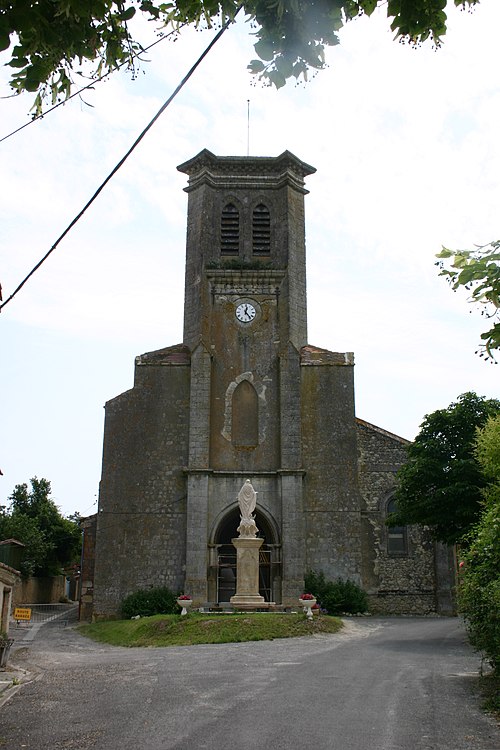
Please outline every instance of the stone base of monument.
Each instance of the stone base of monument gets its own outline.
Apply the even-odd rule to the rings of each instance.
[[[235,609],[249,611],[257,611],[266,610],[275,607],[275,603],[266,601],[259,595],[256,597],[240,596],[236,595],[231,598],[231,606]]]
[[[259,593],[259,549],[263,543],[263,539],[254,537],[238,537],[231,540],[236,549],[237,553],[236,594],[230,598],[230,603],[234,608],[247,610],[258,609],[268,609],[273,603],[267,602]]]

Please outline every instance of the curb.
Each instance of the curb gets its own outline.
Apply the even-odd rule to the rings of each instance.
[[[0,708],[14,696],[22,686],[39,678],[42,674],[35,674],[19,667],[15,667],[7,666],[5,669],[0,671]]]

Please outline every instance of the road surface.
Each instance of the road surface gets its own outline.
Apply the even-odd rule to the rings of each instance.
[[[340,634],[250,643],[149,649],[125,649],[96,644],[80,636],[72,627],[54,624],[42,627],[30,643],[16,643],[15,662],[37,673],[38,678],[22,687],[0,710],[0,748],[38,750],[250,750],[258,747],[276,750],[303,747],[319,750],[500,750],[500,728],[494,719],[480,712],[477,679],[480,658],[468,647],[461,622],[454,618],[362,618],[349,620]]]

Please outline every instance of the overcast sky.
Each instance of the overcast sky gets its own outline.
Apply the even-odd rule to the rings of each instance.
[[[247,102],[250,98],[250,155],[277,156],[286,149],[318,169],[307,181],[306,214],[309,343],[335,351],[355,351],[356,415],[405,438],[413,439],[425,414],[444,407],[468,389],[488,397],[499,397],[499,369],[474,355],[485,321],[467,302],[465,294],[453,294],[433,264],[442,244],[461,249],[500,238],[500,153],[498,142],[500,115],[500,2],[484,0],[472,15],[450,8],[449,34],[441,51],[426,47],[415,50],[394,41],[383,13],[351,22],[341,33],[341,45],[328,51],[328,66],[305,85],[288,84],[283,90],[253,85],[245,66],[253,56],[251,30],[243,19],[225,33],[198,71],[75,228],[0,316],[2,425],[0,505],[17,485],[36,475],[51,480],[54,499],[65,514],[95,512],[100,475],[105,402],[133,386],[134,356],[182,341],[186,206],[185,178],[175,167],[206,148],[219,155],[247,155]],[[162,42],[153,49],[135,81],[124,71],[99,84],[80,101],[76,99],[0,144],[2,178],[0,279],[5,299],[76,215],[173,90],[214,34],[188,30],[175,42]],[[33,95],[0,100],[0,137],[27,121]],[[144,46],[154,40],[154,28],[144,24],[140,31]],[[8,94],[8,68],[1,68],[0,94]]]

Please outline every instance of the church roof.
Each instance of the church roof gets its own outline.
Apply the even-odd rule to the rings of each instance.
[[[403,444],[404,445],[409,445],[412,441],[408,440],[404,438],[368,422],[357,417],[356,418],[356,423],[360,426],[384,436],[390,439],[394,440]]]
[[[301,363],[303,365],[354,365],[354,354],[351,352],[334,352],[318,347],[311,345],[306,345],[300,349]]]
[[[180,364],[189,364],[190,362],[191,353],[189,347],[183,344],[179,344],[138,355],[135,360],[137,365]]]

